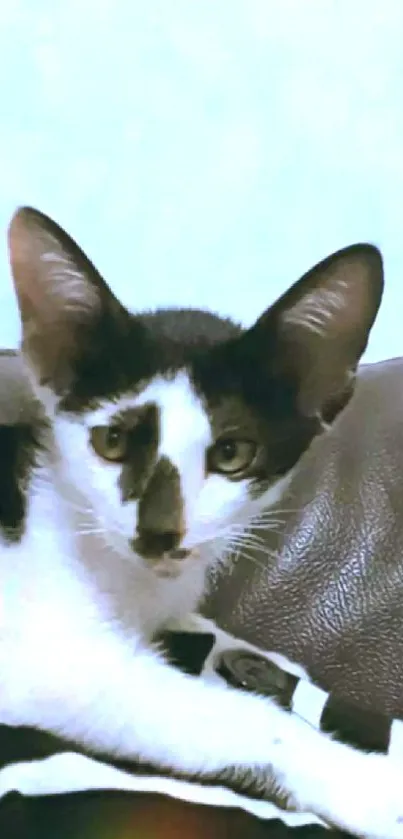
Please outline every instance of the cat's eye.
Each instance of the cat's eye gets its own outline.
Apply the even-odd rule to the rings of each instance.
[[[90,434],[91,443],[96,453],[103,459],[114,462],[123,462],[127,453],[127,433],[122,429],[117,426],[96,426],[91,429],[91,436]]]
[[[251,441],[232,438],[223,438],[215,443],[209,450],[207,460],[207,464],[209,471],[228,475],[235,475],[243,472],[251,465],[256,453],[256,445]]]

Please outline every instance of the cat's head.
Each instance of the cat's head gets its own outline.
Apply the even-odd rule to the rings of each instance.
[[[117,549],[162,571],[185,560],[189,550],[193,562],[197,549],[218,539],[229,545],[258,512],[280,498],[291,472],[316,435],[331,423],[353,395],[356,366],[363,352],[381,301],[383,286],[382,259],[377,249],[369,245],[354,245],[329,257],[306,274],[257,320],[253,327],[245,330],[216,315],[198,311],[176,310],[132,315],[118,301],[84,253],[58,225],[35,210],[26,208],[17,211],[10,226],[10,257],[22,322],[22,350],[37,389],[52,421],[67,477]],[[240,297],[250,292],[248,286],[227,291]],[[133,284],[133,302],[136,298],[136,282],[129,266],[127,281]]]

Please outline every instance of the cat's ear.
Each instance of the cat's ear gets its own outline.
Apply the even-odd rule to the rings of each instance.
[[[377,248],[366,244],[357,244],[335,253],[309,271],[270,308],[246,334],[259,350],[259,354],[274,375],[287,377],[295,391],[298,411],[305,416],[317,416],[330,422],[351,396],[354,384],[354,374],[358,363],[367,345],[369,334],[380,305],[383,289],[383,268],[381,255]]]
[[[105,330],[110,322],[123,309],[90,261],[71,238],[52,220],[34,209],[26,207],[18,210],[12,219],[9,229],[9,249],[11,266],[22,322],[22,350],[39,383],[50,387],[56,394],[61,395],[67,390],[71,382],[75,365],[84,353],[90,351],[96,330],[103,324]]]

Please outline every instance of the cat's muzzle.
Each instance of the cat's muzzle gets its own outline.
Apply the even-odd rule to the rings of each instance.
[[[180,561],[184,560],[190,556],[191,550],[180,547],[180,543],[183,537],[181,533],[171,531],[163,532],[157,532],[145,530],[140,530],[134,540],[132,540],[132,549],[146,560],[154,561],[169,560]]]

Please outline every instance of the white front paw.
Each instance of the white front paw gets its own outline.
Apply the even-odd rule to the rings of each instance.
[[[390,758],[376,755],[365,755],[358,761],[353,760],[351,768],[356,771],[348,773],[349,777],[334,779],[336,787],[330,812],[320,814],[331,823],[363,839],[403,839],[403,767],[401,763],[395,762]]]

